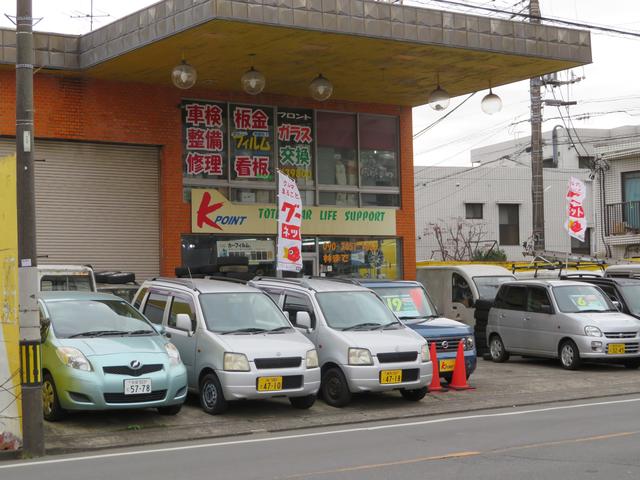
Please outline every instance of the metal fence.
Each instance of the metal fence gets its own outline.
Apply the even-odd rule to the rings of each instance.
[[[636,233],[640,232],[640,201],[631,201],[606,205],[606,211],[607,215],[605,224],[607,236],[614,235],[621,235],[631,233]]]

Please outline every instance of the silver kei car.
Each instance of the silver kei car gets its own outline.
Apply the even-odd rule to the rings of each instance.
[[[622,363],[629,368],[638,368],[640,364],[640,321],[619,311],[600,288],[585,283],[566,280],[532,280],[505,283],[501,286],[489,315],[487,330],[488,344],[492,360],[498,362],[507,361],[510,354],[555,358],[559,358],[563,367],[572,370],[578,369],[583,361],[608,361]]]

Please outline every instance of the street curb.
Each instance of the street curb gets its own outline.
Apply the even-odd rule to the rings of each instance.
[[[605,395],[582,396],[568,399],[542,401],[502,404],[490,406],[462,409],[458,408],[450,411],[404,415],[392,415],[384,419],[373,419],[350,421],[343,421],[315,426],[300,426],[284,428],[251,430],[223,433],[218,435],[214,434],[205,435],[201,437],[172,441],[177,445],[195,441],[252,435],[258,433],[278,433],[288,431],[295,431],[313,428],[334,427],[352,425],[360,425],[366,423],[440,416],[508,408],[515,408],[539,405],[547,405],[553,403],[565,403],[578,401],[620,397],[640,394],[640,390],[637,391]],[[164,440],[146,442],[142,441],[119,446],[103,446],[84,448],[65,448],[55,447],[47,450],[47,455],[59,455],[73,453],[90,452],[120,448],[140,447],[146,445],[155,445],[168,443]]]
[[[21,449],[19,450],[1,450],[0,453],[0,461],[4,461],[20,459],[21,457],[22,451]]]

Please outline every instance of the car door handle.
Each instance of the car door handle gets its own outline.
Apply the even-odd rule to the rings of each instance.
[[[505,318],[505,315],[501,313],[499,316],[501,318]]]
[[[529,321],[530,319],[530,317],[524,317],[525,322],[526,321]]]

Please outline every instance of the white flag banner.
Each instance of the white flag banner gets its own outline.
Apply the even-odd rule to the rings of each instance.
[[[568,185],[568,189],[566,197],[567,201],[567,220],[565,223],[565,228],[570,236],[584,242],[587,225],[583,205],[586,195],[586,184],[581,180],[574,177],[570,177]]]
[[[278,227],[277,250],[277,270],[282,271],[292,271],[299,272],[302,268],[302,260],[301,253],[302,245],[301,234],[302,212],[301,199],[298,188],[295,181],[278,170]]]

